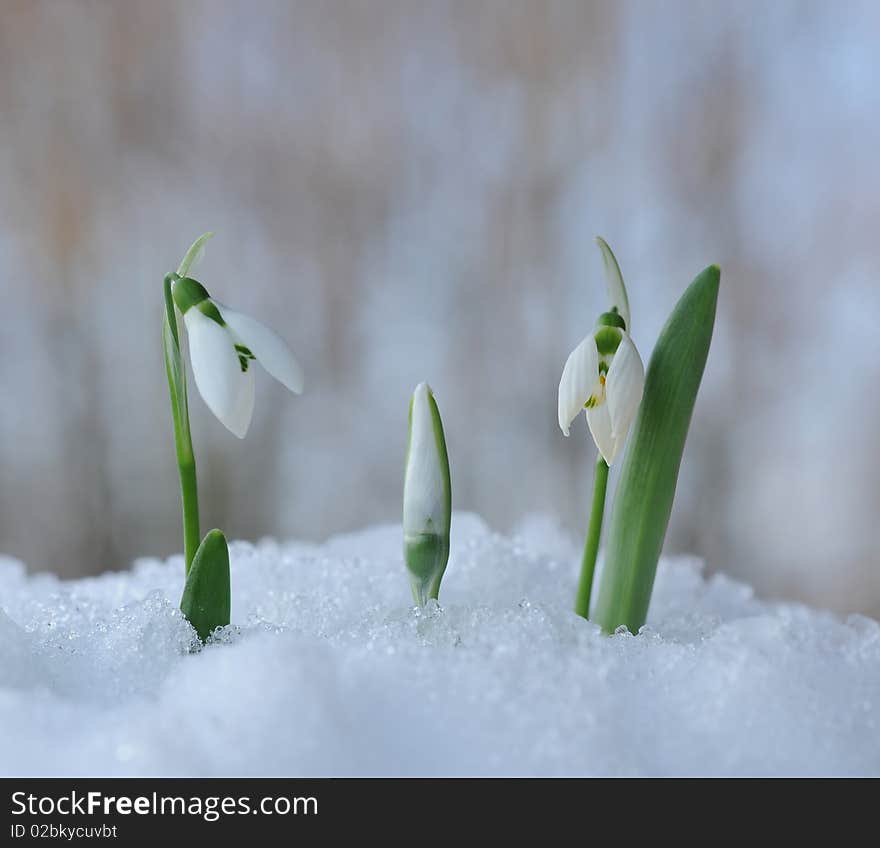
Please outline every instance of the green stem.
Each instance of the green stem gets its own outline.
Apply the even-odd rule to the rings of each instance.
[[[198,502],[196,472],[194,460],[184,464],[178,460],[181,488],[183,519],[185,566],[185,574],[188,574],[197,550],[200,544],[200,528]]]
[[[609,467],[605,461],[600,455],[597,461],[595,473],[593,497],[589,525],[582,558],[580,579],[576,599],[575,612],[584,618],[589,618],[591,593],[596,562],[599,546],[604,513]]]
[[[189,424],[184,367],[180,351],[176,312],[170,289],[176,275],[167,275],[164,282],[165,302],[166,306],[165,323],[169,337],[165,339],[166,367],[171,403],[176,453],[180,479],[183,521],[185,567],[187,576],[201,541],[198,502],[196,469]]]
[[[178,353],[180,348],[178,327],[174,301],[172,293],[172,284],[181,276],[178,274],[167,274],[164,280],[165,319]],[[176,396],[171,398],[176,406]],[[169,383],[172,389],[174,388],[169,379]]]

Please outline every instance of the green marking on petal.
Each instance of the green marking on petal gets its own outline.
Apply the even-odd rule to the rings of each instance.
[[[242,372],[247,372],[251,360],[256,360],[255,355],[244,344],[237,343],[234,346],[238,356]]]

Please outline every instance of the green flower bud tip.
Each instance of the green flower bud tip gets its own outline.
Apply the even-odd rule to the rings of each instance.
[[[403,510],[404,558],[409,572],[413,596],[416,603],[423,606],[430,598],[436,599],[448,560],[451,517],[451,479],[444,433],[439,410],[430,388],[425,382],[416,387],[410,403],[409,418],[409,434],[404,485]]]

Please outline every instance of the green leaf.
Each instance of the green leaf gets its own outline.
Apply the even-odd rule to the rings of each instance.
[[[629,301],[622,275],[617,260],[608,244],[600,236],[596,240],[602,255],[609,301],[612,307],[616,307],[624,322],[626,330],[631,333]]]
[[[186,277],[190,269],[200,261],[204,253],[205,245],[208,240],[213,237],[214,232],[207,232],[202,235],[194,242],[185,255],[178,268],[177,273],[179,277]]]
[[[436,447],[442,472],[442,481],[444,510],[443,511],[444,519],[440,529],[443,535],[448,538],[450,532],[452,507],[451,497],[451,477],[447,446],[440,411],[433,394],[430,390],[428,396]]]
[[[180,607],[186,617],[196,630],[201,640],[205,641],[217,627],[228,625],[230,621],[231,600],[229,558],[226,538],[220,530],[215,529],[208,532],[197,550],[186,581]]]
[[[679,469],[691,417],[711,343],[721,271],[714,264],[699,274],[680,299],[663,329],[648,366],[643,398],[631,433],[616,492],[606,545],[605,564],[593,619],[609,634],[622,624],[636,634],[646,620],[656,569],[671,513]]]

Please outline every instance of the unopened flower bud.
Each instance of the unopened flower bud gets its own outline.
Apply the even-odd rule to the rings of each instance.
[[[425,382],[416,387],[410,404],[409,423],[409,435],[404,486],[403,510],[404,557],[410,576],[413,596],[417,604],[423,605],[431,598],[437,599],[441,581],[448,561],[451,514],[451,480],[445,439],[439,411],[430,388]]]

